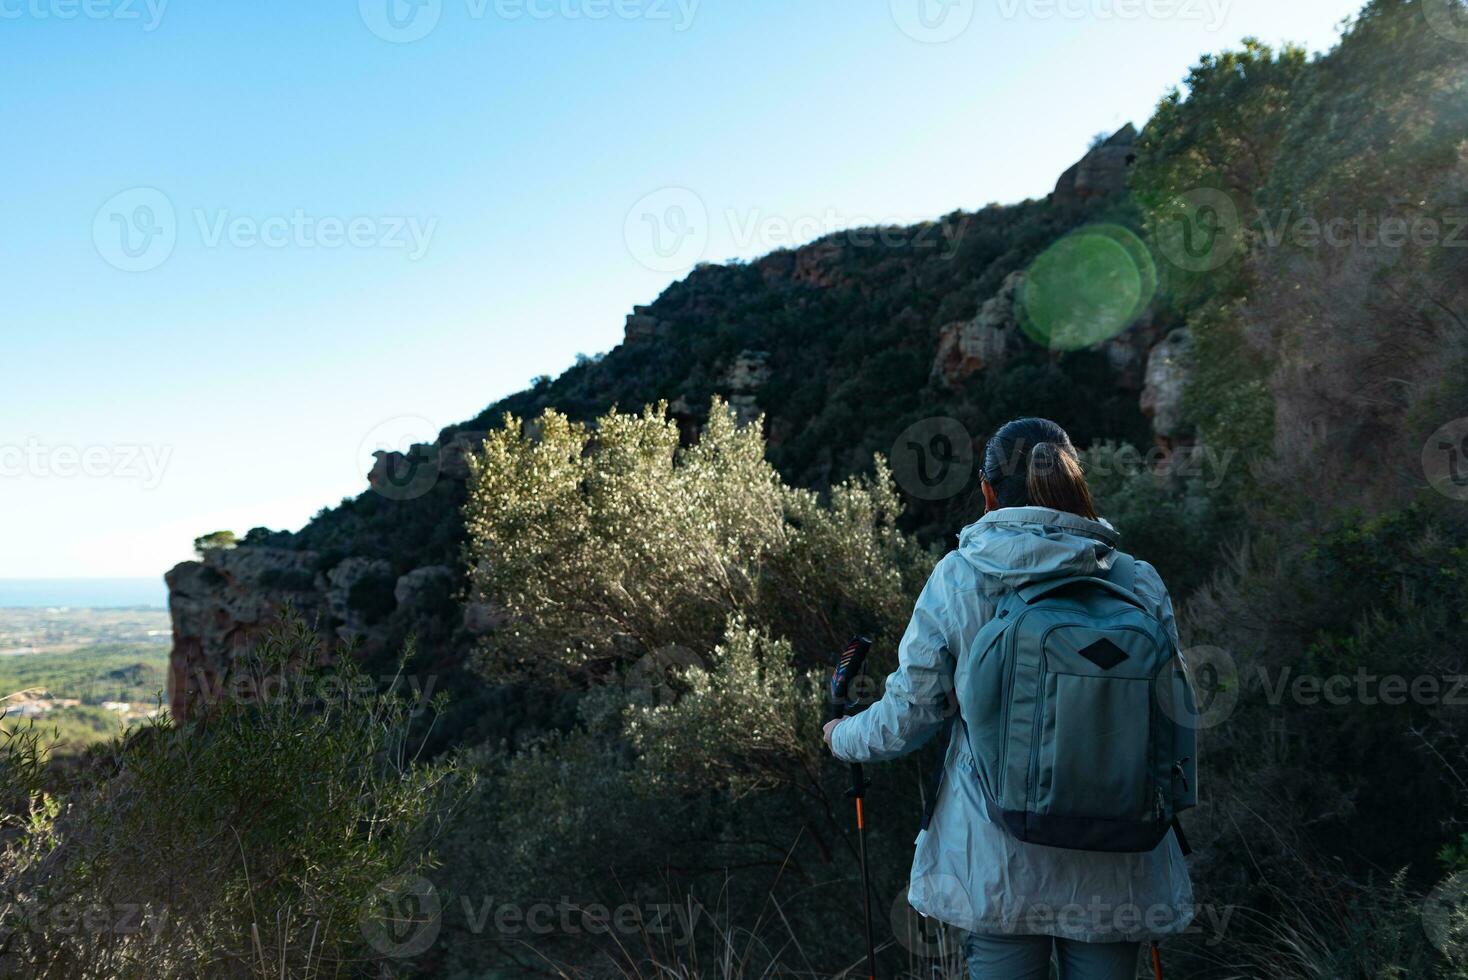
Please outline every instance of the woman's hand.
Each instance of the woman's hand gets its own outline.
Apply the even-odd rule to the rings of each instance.
[[[825,724],[823,730],[823,739],[828,749],[831,747],[831,737],[834,729],[843,719],[833,719]]]

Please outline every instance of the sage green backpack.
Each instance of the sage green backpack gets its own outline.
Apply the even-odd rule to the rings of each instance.
[[[1148,852],[1162,841],[1179,812],[1196,805],[1196,733],[1189,723],[1196,717],[1190,678],[1167,630],[1134,592],[1135,561],[1119,552],[1106,577],[1068,577],[1039,582],[1014,591],[1002,601],[993,620],[978,633],[969,655],[975,659],[964,687],[956,692],[991,819],[1022,841],[1064,848],[1117,852]]]

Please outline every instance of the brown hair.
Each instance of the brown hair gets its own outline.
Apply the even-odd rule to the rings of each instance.
[[[1072,513],[1091,520],[1099,519],[1077,452],[1065,430],[1049,419],[1023,418],[1008,423],[999,429],[986,445],[983,472],[985,480],[992,486],[1001,507],[1036,506]]]
[[[1032,447],[1026,481],[1027,494],[1030,505],[1074,513],[1092,520],[1099,518],[1078,457],[1072,446],[1062,447],[1050,442],[1041,442]]]

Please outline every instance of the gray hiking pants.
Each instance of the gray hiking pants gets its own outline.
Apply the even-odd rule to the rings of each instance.
[[[962,951],[967,961],[970,980],[1050,980],[1052,951],[1059,967],[1058,980],[1136,980],[1140,943],[1087,943],[1041,935],[993,936],[965,933],[962,942]]]

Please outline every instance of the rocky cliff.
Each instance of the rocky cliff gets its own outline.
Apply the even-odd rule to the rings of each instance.
[[[1079,161],[1064,172],[1057,182],[1054,192],[1056,199],[1068,201],[1081,201],[1106,197],[1126,188],[1129,173],[1137,158],[1135,143],[1138,135],[1134,127],[1129,123],[1108,138],[1100,141]]]
[[[1094,349],[1063,354],[1038,348],[1018,330],[1016,301],[1028,261],[1068,231],[1093,221],[1136,223],[1125,189],[1135,131],[1128,125],[1068,170],[1049,199],[950,215],[912,228],[841,233],[746,264],[701,267],[628,316],[621,345],[489,407],[479,416],[403,453],[379,453],[363,494],[321,514],[298,533],[252,530],[236,549],[212,551],[167,573],[174,633],[170,701],[174,714],[187,718],[227,683],[233,658],[290,608],[313,624],[330,650],[348,645],[369,661],[388,657],[411,635],[433,668],[471,688],[476,682],[462,666],[476,640],[500,624],[493,607],[463,606],[459,545],[468,453],[506,411],[528,417],[551,405],[577,418],[663,400],[691,440],[712,395],[722,396],[748,421],[763,416],[772,460],[791,481],[816,488],[870,466],[872,452],[892,453],[897,435],[924,417],[956,417],[976,439],[1010,416],[1044,410],[1062,419],[1082,446],[1098,438],[1174,442],[1187,437],[1177,411],[1187,356],[1184,340],[1165,336],[1173,326],[1146,315],[1130,330]],[[966,498],[911,501],[910,530],[936,539],[972,515]]]

